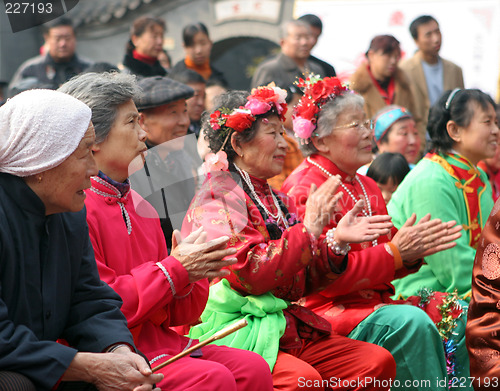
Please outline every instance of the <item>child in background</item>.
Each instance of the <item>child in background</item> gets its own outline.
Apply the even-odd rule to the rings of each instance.
[[[366,175],[376,181],[377,185],[381,191],[386,204],[390,201],[391,197],[410,170],[408,163],[405,158],[401,153],[384,152],[376,157],[369,167]]]

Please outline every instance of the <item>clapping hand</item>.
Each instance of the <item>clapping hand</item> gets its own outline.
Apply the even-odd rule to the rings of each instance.
[[[208,241],[206,232],[201,227],[191,233],[183,240],[179,231],[175,230],[173,234],[172,248],[171,255],[175,257],[184,267],[188,273],[190,282],[192,283],[205,278],[211,279],[224,277],[230,274],[228,270],[222,268],[235,264],[237,259],[230,256],[235,254],[237,250],[234,248],[226,248],[230,237],[224,236]]]
[[[462,227],[455,221],[442,222],[439,218],[431,220],[431,215],[427,214],[416,224],[416,215],[414,212],[399,230],[392,240],[392,242],[398,249],[404,262],[411,262],[426,256],[454,247],[456,244],[455,240],[461,237],[461,232]]]
[[[368,241],[372,241],[383,235],[387,235],[393,226],[390,215],[378,215],[369,217],[365,216],[357,216],[361,212],[365,205],[363,200],[358,200],[352,209],[344,215],[337,225],[334,235],[335,240],[342,248],[348,243],[360,243]]]
[[[341,179],[339,175],[328,178],[318,189],[314,183],[311,186],[308,198],[306,202],[306,208],[304,218],[304,224],[307,229],[311,233],[317,238],[321,235],[325,226],[332,220],[337,203],[343,195],[342,191],[336,194],[341,182]]]

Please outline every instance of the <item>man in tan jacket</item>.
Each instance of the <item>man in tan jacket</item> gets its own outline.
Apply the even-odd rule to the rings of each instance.
[[[428,117],[429,109],[438,99],[444,91],[456,88],[464,88],[462,69],[458,66],[450,61],[444,59],[439,56],[439,51],[441,47],[441,34],[438,22],[432,16],[424,15],[415,19],[410,25],[410,32],[418,48],[414,56],[402,62],[400,66],[406,73],[410,80],[410,84],[415,102],[415,115],[422,119],[423,126],[418,127],[422,133],[420,138],[425,141],[425,131]],[[422,142],[422,148],[426,145]]]

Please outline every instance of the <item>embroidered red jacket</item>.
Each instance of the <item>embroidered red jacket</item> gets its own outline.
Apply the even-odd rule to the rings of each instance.
[[[378,245],[374,246],[372,242],[351,245],[346,269],[341,276],[320,292],[306,297],[301,303],[329,321],[336,332],[342,335],[347,335],[360,322],[376,309],[385,304],[397,303],[390,298],[394,293],[394,288],[391,283],[393,279],[403,277],[411,272],[405,268],[396,269],[393,255],[388,252],[384,243],[388,243],[397,231],[394,227],[390,234],[378,238]],[[306,202],[312,182],[318,187],[328,179],[328,175],[305,159],[292,173],[285,181],[282,188],[296,203],[300,217],[304,215]],[[311,159],[319,164],[333,175],[341,175],[344,184],[357,199],[364,198],[362,188],[356,180],[346,181],[348,175],[339,169],[328,159],[319,155],[312,155]],[[368,196],[373,215],[383,215],[388,213],[381,193],[374,181],[367,177],[359,175]],[[340,219],[354,206],[354,200],[343,190],[344,194],[337,206],[338,210],[334,218],[324,231],[323,237],[330,228],[335,227]]]
[[[121,197],[118,190],[108,183],[97,177],[91,177],[92,188],[86,191],[87,220],[91,239],[101,279],[111,286],[123,299],[122,311],[126,317],[136,345],[150,360],[161,354],[175,355],[184,349],[189,339],[179,335],[169,327],[196,322],[205,307],[208,296],[208,280],[202,280],[190,285],[187,272],[178,260],[168,255],[165,241],[156,212],[150,204],[132,190]],[[127,214],[130,221],[127,225]]]
[[[226,235],[230,236],[229,246],[237,248],[238,263],[228,268],[232,272],[227,278],[232,288],[244,295],[258,295],[270,291],[277,297],[292,302],[298,300],[305,295],[327,286],[339,277],[338,273],[332,271],[330,264],[340,271],[344,257],[334,256],[322,240],[317,247],[303,224],[299,222],[284,231],[280,239],[272,240],[262,216],[252,199],[231,179],[229,172],[219,172],[208,178],[196,196],[185,218],[182,231],[184,236],[202,225],[208,234],[209,239]],[[314,338],[317,333],[329,332],[330,328],[327,322],[303,307],[292,305],[284,312],[287,319],[287,328],[280,342],[281,349],[301,347],[299,338]],[[277,211],[274,205],[266,181],[251,178],[256,192],[273,215]],[[277,193],[289,212],[290,223],[294,222],[297,211],[293,202],[284,193]],[[329,263],[328,256],[329,252],[331,257]]]

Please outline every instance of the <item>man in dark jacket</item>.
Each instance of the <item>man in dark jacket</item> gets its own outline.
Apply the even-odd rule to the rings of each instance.
[[[90,60],[79,57],[76,53],[76,39],[72,21],[67,18],[59,18],[52,22],[47,24],[45,28],[44,37],[45,43],[43,47],[44,53],[26,61],[20,66],[14,75],[9,85],[9,90],[15,88],[24,78],[34,78],[41,84],[50,86],[55,89],[74,76],[82,72],[93,63]]]
[[[196,173],[193,169],[193,159],[185,151],[196,151],[196,135],[187,133],[190,123],[186,101],[194,95],[194,89],[169,77],[146,77],[138,81],[139,87],[143,90],[143,94],[138,98],[134,100],[140,115],[140,124],[147,134],[146,144],[148,149],[145,159],[145,169],[136,172],[130,176],[131,187],[151,204],[158,213],[169,253],[172,245],[172,234],[175,229],[180,229],[186,213],[195,194],[196,179]]]
[[[321,19],[317,16],[313,14],[305,14],[297,19],[305,22],[310,25],[312,39],[311,50],[314,48],[323,30],[323,25]],[[336,77],[336,72],[333,66],[326,62],[310,54],[309,60],[317,63],[324,69],[325,73],[325,77]]]
[[[305,21],[293,20],[283,24],[282,37],[280,41],[281,51],[277,56],[265,61],[258,66],[253,76],[251,84],[252,88],[266,85],[271,82],[275,82],[276,85],[286,88],[294,83],[298,77],[304,77],[304,74],[313,73],[325,77],[325,70],[318,64],[310,60],[310,54],[312,38],[310,27]]]

